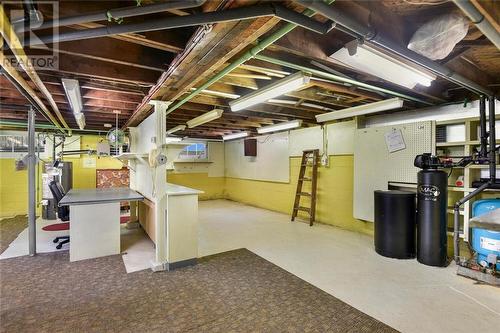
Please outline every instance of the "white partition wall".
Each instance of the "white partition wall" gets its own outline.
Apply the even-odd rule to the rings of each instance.
[[[160,164],[154,163],[154,158],[148,158],[164,151],[165,145],[166,132],[165,128],[166,120],[166,110],[169,103],[158,101],[154,101],[155,111],[139,125],[134,128],[130,128],[131,144],[131,149],[135,157],[129,161],[130,165],[130,187],[143,195],[154,204],[155,238],[153,240],[156,245],[155,252],[156,250],[155,260],[152,267],[162,267],[167,262],[168,254],[168,248],[166,236],[166,211],[168,204],[166,176],[167,178],[166,164]]]
[[[324,135],[322,126],[313,126],[315,127],[304,128],[290,131],[289,137],[290,141],[289,146],[289,156],[294,157],[301,157],[304,150],[320,149],[320,154],[323,154],[323,135]]]
[[[395,182],[416,183],[418,169],[413,166],[414,157],[419,154],[433,152],[435,147],[435,141],[433,133],[434,126],[432,121],[421,122],[399,125],[359,129],[355,131],[354,148],[354,217],[360,219],[374,222],[374,190],[388,190],[388,182]],[[389,151],[386,140],[386,134],[400,130],[404,143],[404,148],[393,152]]]
[[[328,155],[350,155],[354,154],[354,137],[356,126],[354,119],[350,121],[339,122],[327,125],[327,135],[328,145],[327,143],[328,151]]]
[[[225,143],[225,159],[226,177],[279,182],[290,182],[289,159],[289,141],[288,132],[256,137],[257,139],[257,157],[244,156],[244,140],[240,140],[230,141]]]

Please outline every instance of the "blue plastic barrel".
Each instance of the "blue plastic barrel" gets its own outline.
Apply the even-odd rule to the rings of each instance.
[[[477,253],[477,260],[479,264],[483,261],[486,261],[488,254],[495,254],[500,258],[500,232],[477,228],[472,228],[472,247]],[[500,208],[500,198],[496,199],[489,199],[479,200],[473,203],[472,212],[473,217],[482,215],[496,209]],[[500,263],[497,262],[496,269],[500,271]]]

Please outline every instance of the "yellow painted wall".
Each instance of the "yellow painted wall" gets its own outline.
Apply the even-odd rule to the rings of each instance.
[[[329,156],[329,167],[319,167],[317,198],[316,219],[319,222],[336,226],[346,229],[373,235],[373,223],[361,221],[353,218],[353,175],[354,171],[352,154],[345,156]],[[226,197],[232,200],[284,213],[291,214],[300,166],[300,158],[290,158],[290,183],[282,183],[231,178],[226,178]],[[308,201],[302,201],[305,207]]]
[[[95,188],[96,184],[96,169],[120,169],[124,166],[121,162],[114,158],[110,157],[103,157],[89,156],[96,159],[96,168],[83,168],[83,157],[90,157],[82,154],[80,158],[65,158],[66,161],[73,162],[73,188]],[[96,149],[96,146],[100,139],[99,136],[89,136],[81,136],[81,149]]]
[[[300,163],[300,158],[290,158],[290,183],[283,183],[219,177],[208,177],[208,173],[178,173],[168,172],[168,182],[202,190],[206,193],[199,196],[201,200],[226,198],[263,208],[290,214],[293,204]],[[369,234],[373,234],[373,224],[354,219],[352,215],[353,167],[353,156],[329,156],[330,167],[320,167],[319,171],[317,205],[317,221],[351,230]],[[27,214],[27,171],[14,171],[14,159],[0,159],[0,216],[9,216],[17,214]],[[73,188],[94,188],[96,183],[95,168],[83,168],[83,156],[79,158],[68,158],[64,160],[73,162]],[[96,158],[96,167],[100,169],[118,169],[122,167],[121,162],[109,157]],[[94,148],[99,140],[99,136],[81,136],[81,149]]]
[[[5,159],[0,159],[0,217],[19,215],[23,214],[27,214],[28,200],[28,177],[27,170],[17,171],[15,169],[15,158],[7,158]]]
[[[220,199],[225,197],[225,177],[208,177],[208,173],[180,173],[168,172],[167,177],[168,182],[171,183],[188,187],[200,190],[205,192],[199,196],[199,200],[203,200]]]
[[[28,198],[27,183],[27,170],[15,171],[15,159],[11,158],[0,158],[0,217],[27,214],[27,202]],[[100,169],[118,169],[122,168],[122,163],[113,158],[107,157],[98,158],[94,156],[91,158],[97,158],[95,168],[83,168],[83,160],[84,154],[79,158],[65,158],[65,161],[73,162],[73,188],[95,188],[96,180],[96,168]],[[81,148],[86,149],[90,148],[95,149],[96,145],[99,140],[99,136],[81,136]],[[41,213],[41,209],[39,206],[37,214]],[[41,176],[37,179],[41,182]]]

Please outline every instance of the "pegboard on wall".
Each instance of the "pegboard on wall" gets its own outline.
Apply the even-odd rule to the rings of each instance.
[[[387,190],[389,182],[416,183],[418,169],[413,166],[415,155],[435,151],[435,143],[434,126],[432,121],[426,121],[392,126],[366,128],[356,130],[354,141],[354,218],[370,221],[374,221],[374,201],[373,194],[375,190]],[[400,131],[406,148],[390,153],[386,141],[386,134],[395,131]]]

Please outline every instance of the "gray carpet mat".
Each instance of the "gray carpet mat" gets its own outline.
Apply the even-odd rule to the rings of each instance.
[[[27,226],[27,222],[28,220],[26,215],[18,215],[14,217],[2,219],[0,222],[0,254],[4,252],[8,247]]]
[[[67,251],[1,260],[0,265],[1,292],[0,297],[0,331],[7,332],[250,332],[395,332],[395,330],[326,293],[249,251],[242,249],[202,258],[198,265],[169,272],[154,273],[148,270],[127,274],[120,255],[106,257],[70,263]]]

